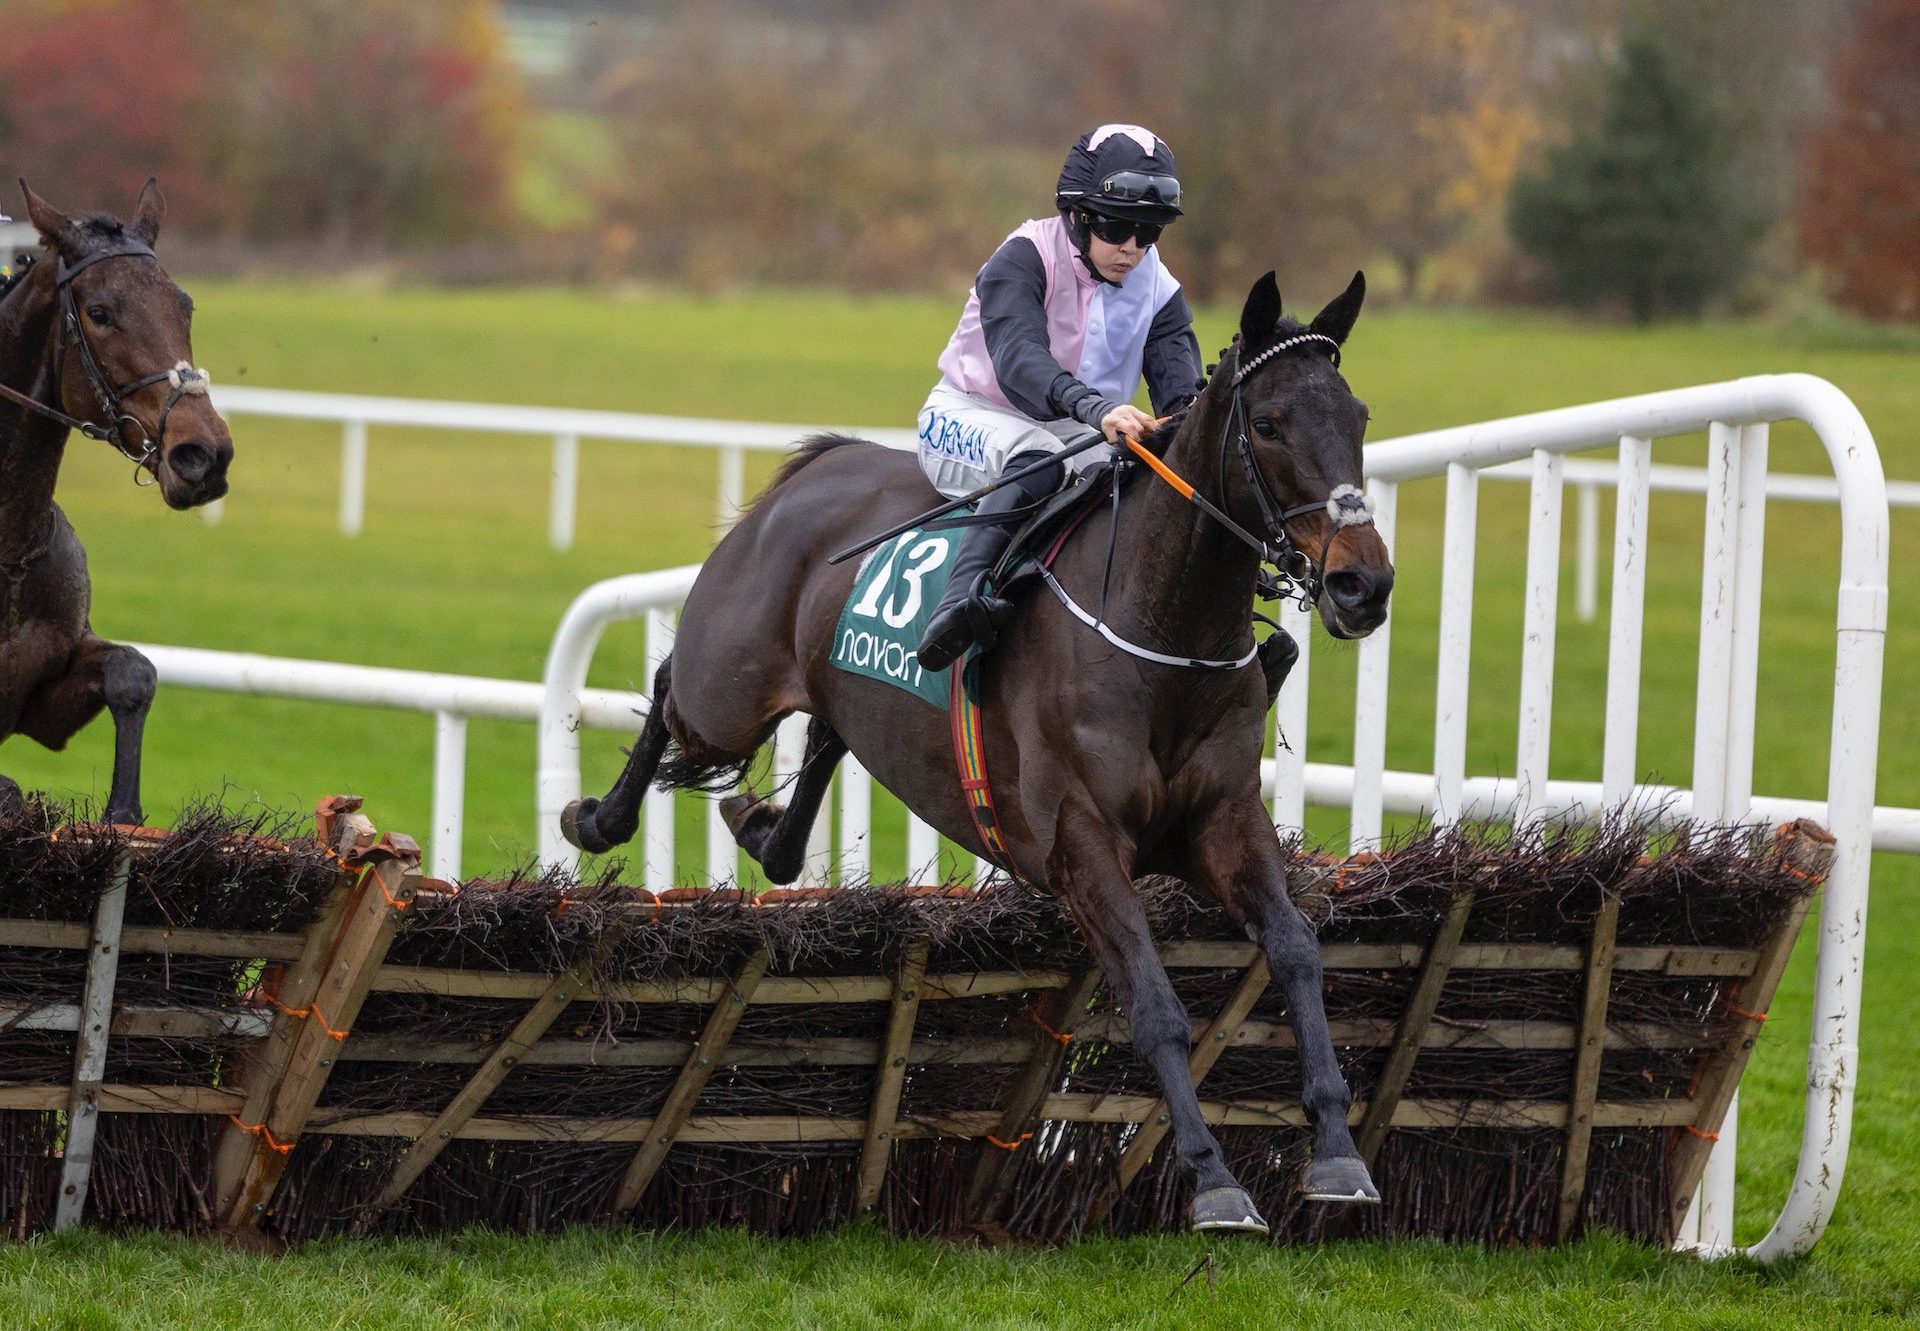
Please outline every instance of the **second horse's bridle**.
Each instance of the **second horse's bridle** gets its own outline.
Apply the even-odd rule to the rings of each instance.
[[[141,468],[153,472],[164,449],[165,432],[171,412],[183,397],[208,393],[208,374],[183,360],[165,371],[156,371],[117,388],[101,368],[86,337],[73,291],[73,278],[95,264],[115,258],[144,258],[158,261],[151,248],[134,240],[90,255],[70,265],[63,255],[57,259],[56,282],[60,328],[65,342],[78,352],[83,371],[109,425],[75,418],[52,406],[0,384],[0,396],[26,409],[77,430],[89,438],[107,442]],[[171,386],[155,429],[149,431],[143,421],[122,408],[125,398],[162,381]],[[53,399],[60,401],[59,378],[63,349],[55,350]],[[124,427],[130,424],[139,432],[142,447],[131,447]]]

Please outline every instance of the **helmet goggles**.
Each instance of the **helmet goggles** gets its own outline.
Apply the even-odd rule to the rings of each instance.
[[[1155,174],[1134,170],[1121,170],[1106,176],[1100,183],[1097,200],[1104,203],[1135,205],[1152,205],[1178,210],[1180,201],[1180,185],[1178,179],[1170,175]]]

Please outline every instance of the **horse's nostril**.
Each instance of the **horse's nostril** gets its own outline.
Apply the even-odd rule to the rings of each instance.
[[[213,467],[215,456],[213,450],[206,445],[196,441],[185,441],[168,450],[166,460],[168,466],[179,479],[188,483],[194,483],[204,479]]]
[[[1373,579],[1364,572],[1352,570],[1341,570],[1327,574],[1325,581],[1326,589],[1337,604],[1344,608],[1355,609],[1367,603],[1373,589]]]

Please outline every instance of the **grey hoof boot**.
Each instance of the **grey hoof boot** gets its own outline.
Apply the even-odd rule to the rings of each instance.
[[[1308,1165],[1301,1188],[1308,1201],[1379,1204],[1380,1196],[1363,1161],[1358,1156],[1342,1156],[1314,1160]]]
[[[1267,1223],[1255,1207],[1248,1193],[1238,1186],[1221,1186],[1198,1193],[1193,1200],[1191,1208],[1191,1228],[1198,1232],[1241,1232],[1265,1235],[1270,1231]]]

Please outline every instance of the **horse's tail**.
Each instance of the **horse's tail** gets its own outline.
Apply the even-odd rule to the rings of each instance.
[[[845,445],[863,445],[874,446],[872,442],[848,435],[833,433],[823,433],[801,440],[783,462],[771,481],[747,507],[748,511],[789,481],[812,462],[828,452]]]

